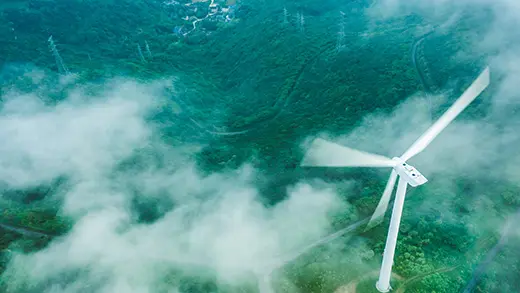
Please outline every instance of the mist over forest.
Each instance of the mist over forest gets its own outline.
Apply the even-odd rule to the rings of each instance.
[[[520,232],[516,224],[520,219],[520,99],[517,88],[520,77],[520,36],[515,28],[520,24],[520,2],[509,0],[422,1],[418,0],[304,0],[290,1],[256,0],[167,1],[157,0],[2,0],[0,8],[0,293],[80,293],[84,292],[161,293],[364,293],[375,292],[392,210],[391,206],[378,226],[367,228],[367,222],[379,203],[391,168],[311,168],[299,166],[313,139],[320,137],[349,147],[389,157],[399,156],[455,102],[487,65],[491,70],[491,85],[421,153],[408,161],[428,179],[428,183],[407,191],[392,272],[392,292],[520,292]],[[331,161],[338,155],[330,151]]]

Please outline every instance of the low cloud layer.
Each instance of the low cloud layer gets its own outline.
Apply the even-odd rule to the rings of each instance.
[[[170,288],[162,287],[172,270],[214,271],[220,282],[238,284],[250,278],[252,273],[268,269],[278,257],[311,243],[329,231],[329,216],[345,206],[332,189],[301,183],[293,186],[287,199],[268,209],[261,202],[255,185],[256,171],[249,166],[230,172],[202,177],[197,171],[193,158],[197,148],[187,150],[164,143],[158,122],[149,120],[153,113],[164,108],[168,97],[162,96],[164,84],[141,84],[131,81],[114,81],[94,94],[89,94],[86,87],[71,85],[66,99],[54,105],[44,103],[45,93],[23,94],[13,90],[2,96],[4,102],[0,111],[0,137],[4,143],[0,148],[0,172],[6,188],[22,189],[46,184],[64,175],[68,181],[54,196],[62,203],[61,212],[76,222],[70,233],[52,242],[48,248],[33,254],[15,254],[3,278],[10,279],[9,288],[17,292],[87,292],[160,292],[161,288],[170,293],[177,284],[174,277],[170,282]],[[159,220],[148,224],[138,224],[131,204],[137,199],[158,203]]]

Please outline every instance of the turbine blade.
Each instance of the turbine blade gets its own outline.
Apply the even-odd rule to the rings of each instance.
[[[477,97],[486,89],[490,82],[490,76],[489,67],[486,67],[476,80],[472,84],[446,112],[408,149],[401,157],[405,162],[425,149],[438,134],[443,130]]]
[[[312,166],[317,167],[321,166],[326,167],[392,167],[396,164],[392,159],[382,156],[349,148],[320,138],[318,138],[313,141],[304,158],[300,166]]]
[[[389,179],[385,188],[382,196],[375,211],[372,216],[365,230],[371,229],[373,227],[377,225],[381,222],[386,211],[388,207],[389,203],[397,178],[397,172],[394,170],[392,170]]]

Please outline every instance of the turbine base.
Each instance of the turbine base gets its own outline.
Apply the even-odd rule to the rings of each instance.
[[[376,282],[376,286],[375,286],[378,291],[382,293],[386,293],[390,291],[392,289],[390,285],[386,288],[382,288],[379,284],[379,282]]]

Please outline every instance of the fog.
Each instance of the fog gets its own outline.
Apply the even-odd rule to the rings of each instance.
[[[250,281],[253,273],[266,270],[281,256],[307,245],[330,232],[330,215],[346,207],[330,185],[315,186],[302,182],[290,188],[287,198],[273,207],[264,207],[255,185],[259,173],[247,164],[238,170],[202,176],[197,169],[194,156],[203,144],[188,148],[164,143],[160,124],[150,119],[156,111],[167,106],[163,88],[170,85],[163,81],[145,85],[131,80],[112,80],[93,95],[88,86],[80,86],[71,81],[65,99],[56,104],[45,103],[45,91],[40,89],[37,93],[21,93],[13,88],[1,97],[6,100],[0,111],[0,137],[4,143],[0,148],[0,172],[6,188],[22,189],[51,183],[55,179],[65,176],[68,180],[52,197],[61,204],[60,211],[63,216],[72,218],[75,223],[70,233],[53,241],[47,249],[31,254],[15,254],[5,274],[11,290],[26,291],[32,288],[40,292],[83,292],[89,288],[96,288],[98,292],[156,292],[173,269],[187,269],[198,272],[214,271],[219,282],[235,285]],[[158,203],[159,220],[148,224],[138,223],[132,203],[137,198]],[[170,285],[179,285],[173,280]]]

